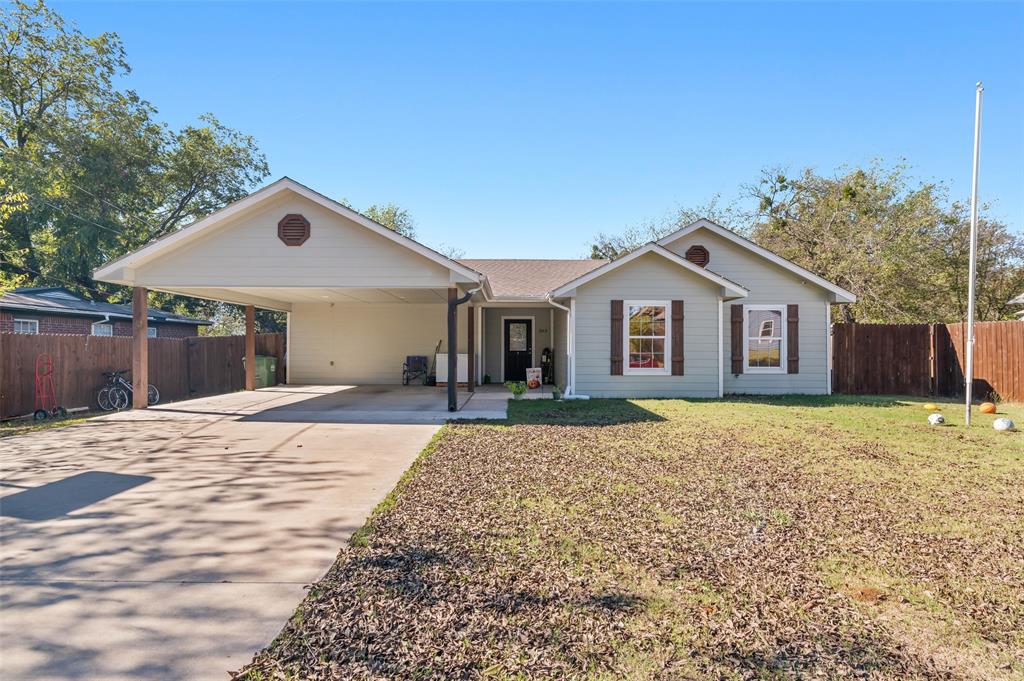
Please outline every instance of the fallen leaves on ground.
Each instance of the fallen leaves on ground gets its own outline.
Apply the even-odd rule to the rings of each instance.
[[[241,679],[440,678],[865,678],[1014,678],[1024,674],[1023,540],[1019,532],[947,533],[922,529],[922,523],[959,513],[989,513],[1012,529],[1024,512],[1011,506],[1020,494],[989,479],[985,505],[964,488],[931,499],[898,468],[927,465],[832,427],[823,441],[818,424],[784,425],[755,432],[735,430],[722,420],[666,418],[592,424],[451,425],[356,544],[344,548],[328,574],[316,584],[275,642],[235,676]],[[968,650],[954,651],[936,627],[960,627],[982,643]],[[939,620],[920,641],[913,635],[928,607]],[[923,600],[912,607],[903,592]]]

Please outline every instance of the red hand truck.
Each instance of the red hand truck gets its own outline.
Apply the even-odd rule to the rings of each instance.
[[[33,416],[36,421],[41,421],[50,416],[55,417],[62,417],[67,415],[66,409],[62,406],[58,406],[56,396],[53,378],[53,361],[49,354],[44,353],[37,355],[35,366],[35,399],[34,403],[35,409]]]

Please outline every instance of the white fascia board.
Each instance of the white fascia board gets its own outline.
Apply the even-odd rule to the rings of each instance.
[[[720,286],[726,298],[742,298],[747,296],[749,292],[741,286],[691,262],[656,243],[652,242],[620,258],[605,264],[567,283],[551,292],[550,297],[561,297],[575,294],[575,289],[628,263],[643,255],[650,253],[656,254],[683,268]]]
[[[855,303],[857,299],[855,294],[836,285],[782,257],[762,247],[734,232],[717,224],[705,219],[700,219],[658,240],[659,245],[664,246],[681,238],[698,229],[705,229],[762,257],[834,294],[834,303]]]
[[[258,308],[285,312],[289,312],[293,309],[291,303],[274,299],[248,294],[243,291],[224,288],[206,287],[199,287],[199,290],[188,287],[177,288],[153,287],[148,290],[177,295],[182,295],[194,298],[209,300],[216,302],[224,302],[239,305],[253,305]]]
[[[481,274],[411,239],[377,223],[365,216],[287,177],[283,178],[177,231],[158,239],[139,249],[107,263],[94,271],[93,276],[96,280],[107,281],[117,268],[134,267],[155,257],[159,254],[176,248],[241,212],[286,190],[291,191],[303,197],[439,264],[462,277],[466,283],[480,283],[483,278]]]

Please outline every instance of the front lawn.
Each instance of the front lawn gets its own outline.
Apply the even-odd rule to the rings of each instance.
[[[425,678],[834,678],[838,677],[1020,679],[1024,673],[1024,433],[995,433],[991,416],[978,415],[970,432],[961,427],[962,406],[944,403],[948,427],[929,427],[920,400],[836,397],[697,401],[661,400],[511,403],[509,424],[449,424],[304,601],[274,643],[237,676],[244,679]],[[1002,407],[999,411],[1024,425],[1024,407]]]

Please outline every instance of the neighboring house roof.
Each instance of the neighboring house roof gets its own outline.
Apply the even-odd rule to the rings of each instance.
[[[309,200],[425,257],[474,282],[481,283],[481,274],[422,244],[380,224],[335,200],[329,198],[286,176],[225,207],[172,233],[165,235],[134,251],[106,263],[94,271],[94,278],[109,282],[120,268],[128,268],[140,265],[154,257],[191,241],[201,234],[217,227],[233,216],[284,191],[291,191]]]
[[[551,292],[552,297],[564,296],[576,288],[624,265],[641,256],[649,253],[658,255],[722,287],[727,297],[734,298],[746,297],[749,293],[747,289],[736,283],[703,267],[697,265],[656,243],[652,242],[645,245],[616,260],[607,262],[601,266],[579,277],[568,282]]]
[[[485,275],[489,282],[495,298],[535,298],[542,299],[551,291],[561,285],[608,263],[603,259],[460,259],[459,262]]]
[[[18,288],[0,297],[0,309],[23,311],[39,314],[47,314],[84,317],[103,317],[132,319],[131,305],[116,304],[87,300],[66,288],[58,287],[31,287],[29,288]],[[207,320],[190,318],[170,313],[154,308],[148,308],[147,317],[154,322],[202,325],[212,324]]]
[[[1019,304],[1024,305],[1024,292],[1022,294],[1008,301],[1008,304]]]
[[[855,294],[834,284],[815,274],[735,233],[731,230],[704,219],[700,219],[658,240],[658,244],[664,246],[677,240],[698,229],[705,229],[748,250],[817,285],[835,295],[835,302],[844,303],[855,303],[857,299]]]

